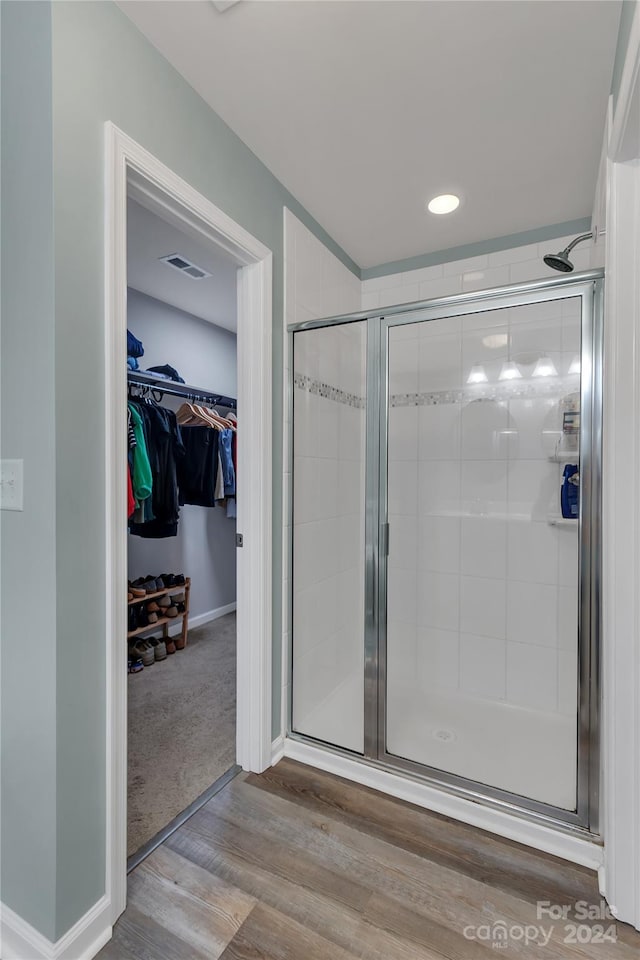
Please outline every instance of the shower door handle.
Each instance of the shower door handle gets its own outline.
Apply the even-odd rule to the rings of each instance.
[[[389,556],[389,523],[387,522],[381,525],[381,556]]]

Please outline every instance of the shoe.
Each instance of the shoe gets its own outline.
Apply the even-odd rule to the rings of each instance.
[[[147,627],[149,623],[149,616],[145,607],[146,606],[142,605],[138,607],[132,607],[131,609],[136,611],[137,628]]]
[[[176,650],[176,645],[172,637],[167,637],[165,640],[166,653],[169,655],[175,654]]]
[[[128,602],[131,602],[134,598],[134,597],[133,593],[129,592],[128,593]]]
[[[180,636],[176,638],[176,648],[177,650],[181,650],[185,648],[186,646],[186,639],[182,640],[182,636]]]
[[[154,649],[155,661],[161,661],[167,658],[166,642],[162,638],[150,637],[149,642]]]
[[[184,586],[186,581],[184,575],[180,574],[176,574],[178,575],[175,575],[175,585]]]
[[[144,669],[144,665],[141,659],[136,657],[128,656],[128,673],[135,673],[140,672]]]
[[[157,585],[156,579],[152,577],[146,578],[144,583],[145,589],[147,594],[156,593],[159,589]]]
[[[157,623],[158,619],[158,617],[157,613],[153,612],[149,612],[147,615],[149,625],[150,624],[152,624]]]
[[[178,614],[184,614],[186,611],[186,606],[184,602],[180,602],[176,604],[176,605],[178,612]]]
[[[171,599],[174,604],[183,603],[184,603],[185,599],[185,595],[182,591],[181,593],[175,594],[171,596]]]
[[[155,656],[154,649],[150,644],[143,640],[136,642],[131,649],[131,655],[140,659],[141,659],[144,666],[151,666],[155,661]]]
[[[178,616],[178,612],[177,608],[173,605],[172,605],[164,609],[164,615],[170,618],[174,618]]]
[[[158,590],[166,589],[166,585],[162,576],[160,576],[155,578],[156,585]]]
[[[135,598],[144,598],[146,595],[146,589],[137,585],[136,585],[137,582],[129,585],[130,594],[132,599]]]
[[[160,609],[165,608],[171,606],[171,600],[168,596],[158,597],[157,603]]]
[[[147,610],[149,614],[154,613],[158,613],[160,609],[158,604],[155,600],[151,601],[147,604]]]
[[[135,606],[130,606],[128,609],[128,632],[130,633],[137,629],[138,625],[138,620],[136,608]]]

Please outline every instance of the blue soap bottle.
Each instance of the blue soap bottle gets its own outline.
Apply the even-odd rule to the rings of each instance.
[[[577,465],[573,464],[567,464],[564,469],[561,491],[561,510],[563,518],[570,519],[578,519],[579,515],[579,469]]]

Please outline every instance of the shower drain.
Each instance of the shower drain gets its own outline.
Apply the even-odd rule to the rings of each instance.
[[[445,742],[451,742],[457,740],[456,735],[454,731],[445,728],[441,728],[433,731],[433,738],[440,741]]]

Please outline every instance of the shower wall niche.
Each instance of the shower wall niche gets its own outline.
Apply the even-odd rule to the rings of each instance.
[[[293,631],[291,733],[428,780],[455,792],[581,830],[598,828],[598,596],[601,274],[595,273],[388,310],[384,315],[294,327]]]

